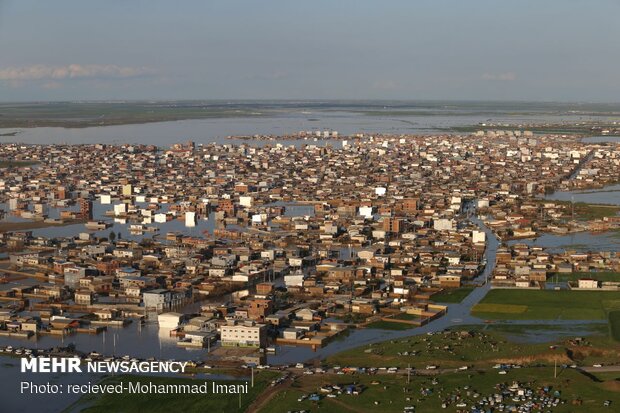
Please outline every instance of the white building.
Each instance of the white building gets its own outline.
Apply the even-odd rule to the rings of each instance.
[[[598,287],[598,281],[593,279],[579,279],[578,282],[578,288],[583,289],[597,289]]]
[[[195,212],[194,212],[189,211],[185,212],[185,226],[188,227],[194,227],[196,224],[196,217]]]
[[[173,329],[178,327],[183,319],[184,315],[179,313],[173,312],[169,312],[167,313],[163,313],[158,315],[158,322],[160,328],[164,328]]]
[[[244,207],[252,207],[253,203],[253,198],[250,196],[240,196],[239,201],[240,205]]]
[[[253,347],[265,347],[267,343],[267,326],[264,324],[259,324],[252,322],[246,322],[242,324],[237,324],[235,323],[221,326],[221,340],[222,346]]]
[[[293,286],[301,287],[305,278],[305,275],[300,273],[295,274],[284,275],[284,279],[286,287]]]
[[[484,231],[481,231],[476,230],[472,231],[472,242],[475,244],[480,243],[484,243],[486,240],[486,235]]]
[[[372,206],[362,206],[364,207],[359,207],[359,215],[364,217],[365,218],[372,218],[373,216],[373,210]]]
[[[114,212],[116,216],[123,215],[125,215],[127,210],[126,208],[126,204],[122,203],[124,204],[120,204],[114,205]]]
[[[454,220],[452,219],[447,219],[443,218],[445,219],[435,219],[433,223],[434,225],[434,229],[439,231],[446,230],[453,230],[455,226],[454,224]]]

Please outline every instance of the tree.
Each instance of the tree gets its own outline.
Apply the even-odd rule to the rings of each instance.
[[[112,231],[109,233],[109,237],[108,237],[111,242],[114,242],[116,238],[116,233],[115,235],[114,231]]]

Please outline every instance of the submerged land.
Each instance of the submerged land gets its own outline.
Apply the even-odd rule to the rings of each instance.
[[[415,128],[421,118],[461,118],[454,125],[448,127],[437,125],[434,130],[455,133],[469,133],[488,128],[503,130],[527,129],[536,133],[565,134],[585,136],[610,135],[620,135],[620,105],[612,104],[541,102],[427,101],[330,101],[308,100],[294,101],[212,100],[192,101],[101,101],[0,103],[0,128],[15,129],[2,132],[1,137],[19,137],[20,128],[47,127],[80,128],[200,119],[247,118],[268,118],[295,113],[308,113],[307,121],[317,121],[333,112],[347,113],[373,119],[391,119],[398,120]]]
[[[422,134],[318,131],[298,133],[318,140],[294,140],[291,135],[250,136],[224,143],[183,142],[165,146],[138,144],[0,144],[0,349],[7,358],[57,354],[89,360],[191,359],[191,377],[157,377],[159,383],[190,382],[216,376],[233,383],[256,379],[251,395],[219,397],[120,395],[83,398],[66,411],[164,411],[181,406],[186,411],[386,411],[403,412],[462,411],[613,411],[620,402],[620,256],[619,143],[582,140],[596,121],[613,125],[619,115],[613,106],[584,106],[579,116],[590,116],[575,133],[551,132],[514,125]],[[292,110],[326,111],[326,103],[156,103],[28,104],[7,109],[5,119],[40,126],[85,127],[200,116],[270,116]],[[428,114],[470,117],[487,109],[473,105],[467,111],[434,103],[412,109],[410,104],[346,103],[330,104],[367,117]],[[512,116],[556,110],[569,113],[569,107],[511,108]],[[100,379],[105,383],[139,380],[143,377],[118,376]],[[498,106],[497,113],[507,117],[509,108]]]

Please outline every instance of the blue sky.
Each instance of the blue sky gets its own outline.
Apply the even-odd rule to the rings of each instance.
[[[169,1],[149,0],[0,0],[0,97],[2,101],[105,99],[472,99],[620,102],[620,0],[429,0],[314,0],[310,1],[274,0]]]

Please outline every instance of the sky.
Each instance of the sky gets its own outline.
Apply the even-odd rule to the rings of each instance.
[[[164,99],[367,99],[506,100],[620,102],[620,0],[312,0],[305,1],[283,0],[105,0],[0,0],[0,101]]]

